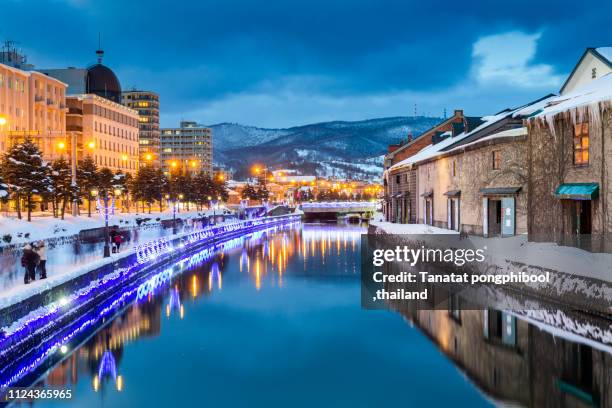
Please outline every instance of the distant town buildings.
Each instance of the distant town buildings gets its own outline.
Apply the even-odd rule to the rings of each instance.
[[[159,121],[159,95],[154,92],[134,89],[122,92],[122,103],[127,106],[137,111],[139,116],[139,157],[141,165],[152,165],[159,168],[161,165],[161,135]]]
[[[213,177],[212,154],[212,130],[195,122],[187,121],[182,121],[179,128],[165,128],[161,130],[161,166],[164,173],[170,174],[176,172],[186,173],[187,172],[194,173],[204,172]]]

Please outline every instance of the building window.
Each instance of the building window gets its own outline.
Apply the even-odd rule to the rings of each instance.
[[[582,123],[574,125],[574,137],[573,141],[574,147],[574,164],[580,165],[589,164],[589,128],[588,123]]]
[[[452,173],[453,177],[456,177],[457,173],[456,168],[456,161],[453,161],[452,164]]]
[[[596,79],[597,75],[597,68],[595,67],[593,68],[592,69],[592,74],[591,72],[592,78],[592,79]]]
[[[401,182],[401,175],[396,175],[396,184],[400,184]]]
[[[501,152],[500,150],[496,150],[492,152],[492,166],[493,170],[497,170],[501,169]]]

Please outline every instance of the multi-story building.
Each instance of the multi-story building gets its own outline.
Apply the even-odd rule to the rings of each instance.
[[[0,152],[4,152],[14,144],[29,138],[41,148],[45,159],[50,160],[55,158],[64,153],[65,126],[66,116],[65,96],[67,84],[36,71],[28,71],[20,68],[28,69],[32,66],[22,64],[24,57],[13,51],[3,51],[1,60],[13,65],[0,64]]]
[[[127,106],[137,111],[139,115],[139,156],[141,165],[152,165],[159,168],[161,164],[160,147],[159,104],[159,95],[153,92],[133,89],[122,93],[122,103]]]
[[[180,172],[181,173],[189,172],[194,173],[204,172],[208,174],[212,177],[213,173],[212,168],[212,130],[194,122],[182,121],[179,128],[165,128],[161,130],[161,162],[162,170],[167,174]]]
[[[68,84],[66,103],[69,109],[66,120],[67,141],[62,144],[72,151],[72,140],[76,141],[77,160],[81,160],[85,155],[91,155],[99,167],[107,167],[113,170],[133,173],[138,169],[139,157],[139,116],[137,111],[121,104],[122,94],[120,82],[113,71],[102,64],[103,50],[97,50],[98,62],[85,69],[71,67],[64,69],[42,69],[48,78],[54,77]]]
[[[69,134],[76,133],[78,157],[83,157],[90,154],[99,167],[107,167],[114,171],[121,171],[125,173],[134,173],[138,168],[139,159],[138,154],[139,149],[138,136],[138,114],[134,110],[105,98],[92,94],[69,96],[66,99],[69,110],[67,118],[67,130]]]

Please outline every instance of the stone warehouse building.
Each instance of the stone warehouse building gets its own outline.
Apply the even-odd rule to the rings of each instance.
[[[594,250],[610,250],[608,238],[612,232],[611,204],[612,200],[612,181],[610,177],[612,157],[612,72],[600,78],[594,78],[589,82],[582,81],[583,85],[553,100],[537,115],[527,122],[529,129],[528,145],[529,153],[528,160],[529,176],[528,183],[530,191],[528,208],[529,220],[529,239],[536,241],[553,241],[567,245],[575,245]]]
[[[396,167],[397,164],[412,156],[426,147],[451,135],[455,135],[474,128],[480,124],[480,118],[464,116],[463,110],[455,110],[453,116],[426,131],[416,139],[409,137],[406,143],[399,145],[391,145],[387,154],[384,159],[385,172],[384,177],[384,194],[385,200],[383,210],[387,221],[402,223],[415,223],[417,219],[417,190],[416,169],[404,167]]]
[[[393,166],[387,172],[391,174],[414,174],[415,186],[410,195],[416,199],[411,208],[415,222],[486,236],[509,236],[527,231],[526,209],[527,205],[526,190],[527,171],[524,165],[526,158],[526,130],[523,126],[523,118],[545,105],[545,100],[539,100],[516,109],[507,109],[495,115],[483,118],[475,128],[465,130],[457,134],[449,133],[433,139],[431,144],[417,153]],[[397,175],[395,181],[392,177],[389,182],[397,184]]]

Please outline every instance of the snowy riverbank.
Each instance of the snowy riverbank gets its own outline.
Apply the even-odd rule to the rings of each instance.
[[[554,243],[539,243],[527,241],[527,235],[518,235],[513,237],[501,238],[487,238],[470,235],[470,239],[475,246],[480,248],[487,247],[487,253],[491,255],[493,261],[500,264],[505,262],[523,264],[529,266],[561,272],[571,275],[576,275],[605,281],[612,282],[612,254],[604,253],[592,253],[578,248],[561,246]],[[398,224],[376,220],[369,223],[375,229],[373,233],[379,233],[403,235],[426,234],[457,234],[456,231],[419,224]]]
[[[103,219],[94,211],[91,218],[85,214],[75,217],[67,214],[64,220],[47,215],[34,217],[30,223],[24,219],[20,220],[15,217],[0,216],[0,247],[47,239],[73,236],[84,230],[103,227]],[[122,227],[135,227],[139,225],[137,220],[146,220],[145,224],[159,223],[164,220],[172,220],[173,212],[168,209],[163,212],[151,212],[117,213],[111,217],[110,224]],[[176,218],[186,220],[219,214],[227,209],[220,209],[215,211],[211,210],[201,211],[183,211],[176,213]]]

